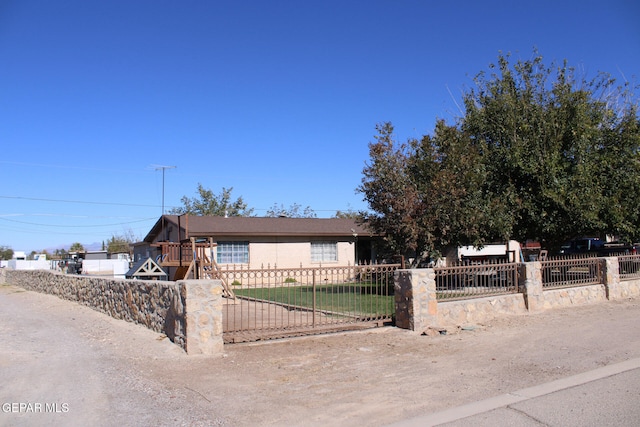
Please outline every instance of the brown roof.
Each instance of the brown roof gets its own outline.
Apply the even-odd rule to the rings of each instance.
[[[355,233],[363,237],[372,235],[371,231],[364,225],[358,224],[356,220],[345,218],[294,218],[272,217],[237,217],[199,216],[184,215],[179,217],[175,215],[165,215],[158,220],[144,240],[148,242],[152,242],[154,238],[161,230],[163,219],[165,225],[172,224],[177,227],[178,223],[187,237],[253,236],[291,236],[328,237],[351,236]]]

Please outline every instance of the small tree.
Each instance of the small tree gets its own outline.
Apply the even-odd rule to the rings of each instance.
[[[0,246],[0,260],[8,260],[12,259],[14,255],[14,250],[7,246]]]
[[[417,254],[421,255],[428,249],[424,240],[428,238],[420,221],[425,217],[424,206],[420,195],[407,167],[407,160],[410,148],[407,144],[397,145],[394,139],[393,128],[392,124],[388,122],[375,126],[378,133],[375,137],[376,141],[369,144],[370,160],[363,170],[362,184],[358,188],[369,205],[370,211],[364,218],[372,229],[383,235],[386,250],[384,255],[409,255]]]
[[[130,241],[126,238],[122,236],[112,236],[107,242],[106,249],[108,253],[130,253]]]
[[[347,218],[352,219],[361,220],[363,216],[363,213],[354,210],[350,208],[347,208],[349,209],[343,211],[341,210],[337,210],[333,217],[336,218]]]
[[[62,259],[66,258],[68,256],[68,252],[63,248],[59,248],[61,249],[56,249],[54,252],[54,256],[57,258]]]
[[[303,209],[300,204],[294,203],[286,209],[283,204],[275,204],[266,212],[266,217],[278,217],[301,218],[316,218],[317,216],[315,212],[312,208],[308,206]]]
[[[233,188],[223,188],[221,193],[217,195],[210,190],[205,188],[199,183],[197,190],[199,196],[192,198],[185,196],[181,197],[182,207],[172,209],[168,212],[175,215],[191,214],[189,215],[216,216],[251,216],[253,212],[253,208],[248,208],[241,196],[234,201],[231,200],[231,193]]]
[[[81,243],[77,242],[76,242],[72,244],[69,249],[69,252],[85,252],[85,248],[84,247]]]

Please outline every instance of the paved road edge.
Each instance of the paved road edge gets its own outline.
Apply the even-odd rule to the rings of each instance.
[[[640,368],[640,358],[635,358],[579,374],[509,393],[430,414],[404,420],[393,424],[388,427],[417,427],[434,426],[454,421],[476,415],[513,404],[549,394],[632,370]]]

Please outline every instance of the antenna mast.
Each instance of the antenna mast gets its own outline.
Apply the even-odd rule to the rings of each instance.
[[[162,170],[162,211],[161,215],[164,215],[165,211],[165,207],[164,209],[165,203],[165,170],[168,169],[173,169],[177,167],[175,166],[170,166],[154,165],[155,170]]]

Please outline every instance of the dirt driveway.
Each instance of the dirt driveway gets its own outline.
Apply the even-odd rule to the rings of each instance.
[[[224,356],[212,358],[188,356],[164,337],[136,325],[118,321],[80,305],[9,286],[0,286],[0,374],[4,380],[0,383],[0,425],[74,425],[137,426],[141,425],[226,426],[268,425],[272,426],[383,425],[575,374],[640,356],[640,300],[611,302],[507,318],[434,337],[430,337],[389,327],[372,330],[252,344],[226,344]],[[39,403],[57,411],[15,411],[7,403]]]

